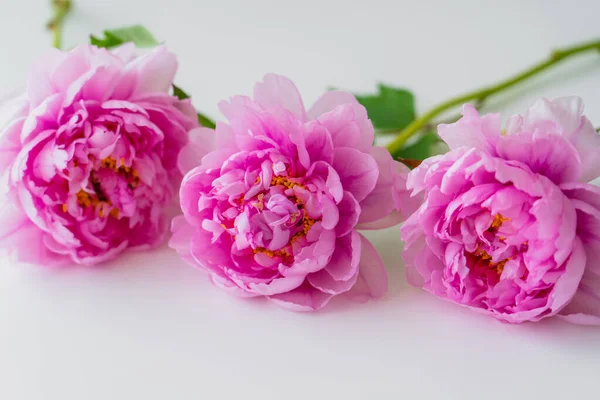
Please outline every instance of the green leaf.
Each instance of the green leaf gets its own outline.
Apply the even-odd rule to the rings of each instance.
[[[198,113],[198,120],[199,124],[203,126],[208,128],[215,129],[216,125],[211,119],[207,117],[200,113]]]
[[[180,100],[184,100],[190,98],[190,96],[179,87],[174,84],[172,85],[173,91],[173,95],[179,99]]]
[[[134,43],[137,47],[153,47],[159,44],[159,43],[147,29],[140,25],[135,25],[127,27],[104,31],[104,38],[100,38],[92,35],[90,37],[90,43],[99,47],[110,48],[115,47],[124,43],[130,42]]]
[[[200,113],[197,113],[198,121],[201,126],[213,129],[217,126],[210,118]],[[173,95],[177,97],[180,100],[184,100],[190,98],[188,94],[179,87],[173,84]]]
[[[434,146],[438,144],[440,140],[434,131],[427,131],[419,137],[416,142],[403,148],[396,154],[391,154],[395,158],[399,158],[417,160],[423,160],[433,155],[435,152]]]
[[[376,130],[388,132],[397,132],[403,129],[415,119],[415,113],[414,96],[409,90],[395,88],[382,84],[378,84],[378,94],[374,95],[356,95],[357,100],[367,109],[368,115],[372,122]]]

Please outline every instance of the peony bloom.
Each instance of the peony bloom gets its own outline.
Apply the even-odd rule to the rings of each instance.
[[[219,105],[229,123],[218,123],[215,131],[200,129],[180,155],[180,168],[186,173],[180,191],[180,200],[184,215],[173,220],[171,245],[187,261],[208,271],[212,280],[217,286],[242,296],[264,296],[283,306],[299,311],[318,310],[334,296],[350,291],[357,299],[382,296],[387,291],[387,276],[382,260],[372,245],[357,229],[385,227],[398,223],[406,210],[414,201],[405,190],[406,167],[393,160],[385,148],[372,147],[375,132],[365,110],[350,93],[327,92],[307,112],[294,84],[282,76],[268,75],[255,87],[254,100],[239,95]]]
[[[7,189],[0,212],[0,246],[8,249],[21,261],[50,265],[62,264],[70,261],[82,264],[94,264],[114,257],[127,248],[154,245],[163,238],[168,229],[164,208],[171,204],[181,176],[177,168],[177,155],[187,140],[188,131],[197,126],[196,115],[189,101],[181,101],[168,94],[177,68],[175,56],[160,46],[144,56],[136,57],[134,45],[126,45],[112,52],[87,45],[68,52],[50,50],[34,64],[25,93],[5,100],[0,105],[0,171]]]
[[[465,105],[462,119],[452,125],[439,125],[439,134],[452,149],[447,154],[430,158],[410,174],[407,185],[416,193],[425,192],[425,202],[407,221],[402,229],[402,236],[406,243],[404,255],[409,282],[440,297],[485,313],[507,322],[535,321],[555,315],[580,324],[600,324],[600,189],[587,183],[600,175],[600,138],[587,118],[582,115],[583,105],[579,98],[561,98],[553,101],[539,100],[523,116],[517,115],[510,118],[505,132],[501,131],[500,115],[492,114],[481,117],[473,107]]]

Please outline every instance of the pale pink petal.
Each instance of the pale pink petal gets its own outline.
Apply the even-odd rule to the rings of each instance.
[[[480,117],[478,111],[471,105],[467,104],[463,106],[463,117],[455,123],[449,124],[440,124],[438,127],[438,134],[448,145],[452,150],[462,147],[474,148],[488,152],[491,152],[497,139],[501,136],[501,123],[500,114],[490,114]]]
[[[275,74],[268,74],[263,77],[263,81],[256,84],[254,91],[254,100],[262,106],[266,108],[281,107],[285,108],[303,121],[306,121],[306,114],[302,99],[296,87],[292,81],[285,77]]]
[[[319,116],[318,120],[329,132],[333,141],[334,147],[348,147],[356,149],[362,152],[369,152],[373,144],[374,138],[374,131],[373,126],[367,115],[366,109],[362,105],[355,103],[341,105],[326,113]]]
[[[204,128],[197,128],[189,131],[189,142],[183,147],[179,153],[177,163],[179,171],[183,174],[185,174],[194,168],[200,165],[204,156],[215,149],[215,143],[216,137],[214,129]]]
[[[587,118],[583,114],[583,101],[577,97],[561,97],[553,100],[541,99],[532,105],[524,116],[522,129],[534,132],[544,132],[562,135],[573,144],[580,156],[582,172],[580,180],[587,183],[600,175],[600,159],[597,155],[600,148],[600,136]]]
[[[310,121],[316,119],[322,115],[331,111],[338,106],[346,104],[357,104],[358,102],[354,95],[348,92],[335,90],[326,92],[318,99],[308,111],[307,114]]]
[[[334,157],[333,166],[340,177],[344,189],[352,193],[356,200],[360,202],[374,189],[378,178],[379,172],[377,164],[375,160],[371,155],[363,153],[352,148],[336,148],[334,151]]]
[[[266,297],[270,300],[280,306],[294,311],[303,312],[319,310],[325,306],[334,295],[324,293],[308,284],[305,284],[291,291]]]
[[[149,52],[135,59],[126,65],[126,71],[117,86],[125,86],[127,80],[132,80],[135,84],[133,92],[129,94],[129,98],[141,98],[146,95],[157,93],[169,93],[172,85],[177,68],[177,61],[175,55],[167,50],[165,46],[158,46]],[[124,95],[122,93],[119,98]]]
[[[348,294],[355,300],[361,302],[368,300],[370,298],[379,298],[385,295],[388,290],[388,275],[381,257],[375,248],[367,238],[359,234],[361,241],[361,256],[359,266],[359,275],[356,283]]]

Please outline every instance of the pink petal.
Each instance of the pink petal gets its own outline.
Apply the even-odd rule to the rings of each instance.
[[[304,284],[299,287],[291,291],[270,296],[267,298],[280,306],[294,311],[303,312],[319,310],[325,306],[334,295],[324,293],[308,284]]]
[[[351,297],[358,301],[365,301],[371,298],[379,298],[386,294],[388,290],[388,276],[382,258],[372,244],[364,236],[359,234],[361,239],[361,257],[359,265],[359,275],[356,283],[349,293]]]
[[[361,207],[354,197],[350,192],[344,191],[343,197],[341,201],[338,205],[339,215],[339,221],[336,227],[336,234],[340,237],[348,234],[356,227],[361,213]]]
[[[177,68],[177,61],[175,55],[167,50],[164,46],[159,46],[147,53],[137,58],[125,66],[125,72],[117,86],[126,85],[128,80],[134,80],[135,86],[129,97],[134,98],[139,98],[145,95],[152,94],[157,92],[168,93],[171,89]]]
[[[501,135],[501,121],[500,114],[488,114],[480,118],[476,109],[471,104],[465,104],[462,111],[463,117],[453,124],[440,124],[438,127],[438,135],[447,143],[451,151],[460,147],[474,148],[488,152],[492,152],[495,142]]]
[[[248,286],[250,291],[254,293],[266,296],[270,296],[280,294],[284,294],[297,288],[302,284],[304,280],[304,276],[287,276],[275,279],[274,279],[267,283],[249,283]]]
[[[228,278],[224,277],[214,274],[210,274],[210,279],[213,284],[217,287],[223,290],[228,293],[238,297],[246,298],[250,298],[259,296],[259,294],[254,293],[246,291],[242,289]]]
[[[411,214],[417,209],[421,202],[421,196],[412,197],[407,188],[407,182],[409,170],[406,166],[392,159],[387,149],[380,147],[372,147],[371,154],[378,164],[379,170],[379,176],[375,187],[371,193],[360,203],[361,208],[361,212],[358,229],[380,229],[389,227],[398,224],[407,216]]]
[[[326,92],[314,103],[307,113],[309,120],[313,120],[316,119],[322,115],[331,111],[338,106],[346,104],[359,104],[355,97],[355,96],[348,92],[335,90]]]
[[[263,81],[256,84],[254,91],[254,100],[262,106],[266,108],[271,108],[282,107],[289,111],[302,120],[306,122],[306,114],[302,99],[296,87],[292,81],[283,76],[271,73],[264,76]]]
[[[337,238],[336,248],[329,263],[324,269],[334,280],[341,281],[349,280],[356,273],[361,257],[361,237],[355,230],[353,232],[345,236]]]
[[[525,132],[502,137],[497,142],[496,149],[498,156],[507,160],[512,160],[519,161],[528,166],[534,173],[538,173],[547,177],[557,184],[564,182],[574,181],[578,181],[582,172],[582,168],[578,153],[572,144],[559,135],[542,133],[533,134]]]
[[[331,136],[325,127],[324,127],[317,121],[311,121],[305,125],[305,146],[312,164],[318,161],[323,161],[330,164],[333,159],[333,142]]]
[[[188,172],[202,163],[202,158],[215,149],[215,143],[216,137],[214,129],[204,128],[197,128],[189,131],[189,142],[180,150],[177,161],[178,168],[181,173],[185,175]]]
[[[333,166],[339,176],[345,191],[351,192],[357,201],[361,201],[366,198],[368,194],[372,192],[376,185],[379,173],[377,163],[371,155],[364,153],[352,148],[336,148],[334,151],[334,157]]]
[[[36,61],[32,66],[29,75],[27,86],[28,97],[31,107],[35,108],[47,98],[56,92],[52,81],[52,76],[56,68],[68,57],[68,53],[62,52],[53,48],[45,51]]]
[[[573,144],[581,159],[582,169],[581,181],[588,182],[600,175],[600,158],[597,154],[600,150],[600,136],[587,118],[583,116],[583,101],[577,97],[564,97],[551,100],[541,99],[532,105],[524,116],[522,129],[533,132],[540,131],[562,135]]]
[[[192,237],[196,230],[196,228],[189,224],[183,215],[179,215],[172,220],[171,229],[172,235],[168,243],[169,247],[175,250],[183,259],[185,261],[192,265],[196,265],[191,255],[190,248]]]
[[[321,115],[318,120],[330,133],[335,147],[348,147],[356,149],[362,152],[369,152],[374,140],[374,131],[372,123],[368,118],[366,110],[362,105],[355,103],[339,105],[331,111]]]

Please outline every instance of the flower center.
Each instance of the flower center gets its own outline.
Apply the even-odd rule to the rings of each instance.
[[[486,250],[482,248],[482,243],[480,242],[474,253],[466,253],[473,256],[475,264],[487,270],[495,270],[499,276],[501,275],[504,269],[505,265],[509,260],[509,258],[505,258],[498,262],[493,262],[492,257]],[[490,227],[486,231],[496,236],[503,223],[510,220],[510,218],[505,218],[499,213],[495,215]],[[503,236],[499,236],[498,240],[503,243],[507,238]]]
[[[496,214],[492,223],[488,229],[488,231],[492,233],[496,233],[502,225],[505,222],[510,220],[510,218],[505,218],[499,213],[497,214]]]
[[[283,176],[275,176],[271,178],[270,187],[279,186],[286,188],[286,197],[295,204],[297,208],[297,212],[290,213],[287,224],[288,227],[293,233],[287,243],[279,249],[275,250],[271,250],[260,246],[253,249],[254,254],[261,253],[266,255],[271,258],[280,257],[283,263],[292,263],[294,260],[294,251],[292,247],[293,243],[306,236],[317,220],[309,217],[301,200],[287,191],[296,187],[306,189],[306,187],[300,183]],[[265,193],[261,193],[256,196],[256,200],[250,203],[251,205],[262,212],[265,208]],[[255,183],[260,183],[260,178],[257,179]]]
[[[90,192],[82,189],[78,191],[76,195],[78,205],[84,208],[92,207],[97,210],[98,216],[102,218],[106,215],[107,211],[110,216],[118,219],[121,211],[116,207],[114,207],[104,192],[99,179],[96,175],[95,170],[90,173],[89,181],[92,187]],[[113,157],[110,156],[101,160],[99,168],[111,170],[115,172],[120,178],[125,180],[129,189],[132,190],[139,186],[140,180],[137,171],[130,167],[126,166],[124,158],[121,158],[119,165]],[[62,210],[67,213],[67,205],[63,203]]]
[[[478,264],[482,265],[488,269],[495,269],[499,276],[501,275],[504,269],[505,264],[509,261],[509,258],[506,258],[496,263],[492,261],[492,257],[485,250],[481,249],[480,245],[477,249],[472,255],[476,258]]]

